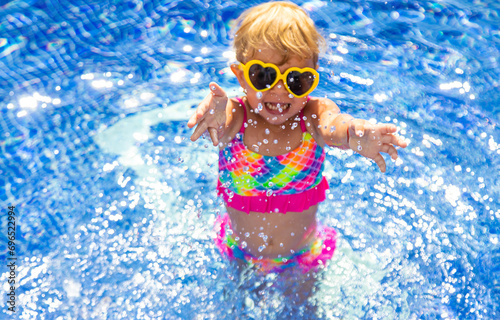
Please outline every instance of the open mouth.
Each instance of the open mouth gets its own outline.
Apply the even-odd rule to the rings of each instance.
[[[275,103],[267,102],[263,104],[266,107],[267,111],[271,113],[272,114],[280,114],[284,112],[290,108],[291,104],[289,103]]]

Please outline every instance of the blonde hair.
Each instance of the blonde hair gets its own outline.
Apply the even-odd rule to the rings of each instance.
[[[318,32],[312,20],[302,8],[290,2],[280,1],[261,4],[247,10],[237,19],[236,29],[233,46],[236,54],[236,59],[240,62],[246,63],[255,53],[259,46],[267,46],[271,49],[281,52],[283,58],[282,63],[284,63],[289,59],[291,55],[295,55],[303,59],[312,59],[316,66],[320,50],[325,46],[325,40]]]

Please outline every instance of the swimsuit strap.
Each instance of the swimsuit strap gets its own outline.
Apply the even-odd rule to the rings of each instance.
[[[302,108],[299,114],[300,120],[300,126],[303,133],[307,132],[307,130],[304,119],[304,113]]]
[[[240,133],[244,134],[245,128],[244,124],[247,122],[247,117],[245,104],[243,100],[241,98],[237,97],[236,98],[236,99],[240,104],[243,108],[244,112],[244,116],[242,124],[240,129],[239,132]]]

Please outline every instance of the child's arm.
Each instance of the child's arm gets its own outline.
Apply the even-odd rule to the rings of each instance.
[[[187,124],[189,128],[193,128],[196,125],[194,132],[191,137],[191,141],[196,141],[207,129],[214,146],[218,145],[220,140],[224,135],[227,128],[227,123],[231,123],[232,112],[227,113],[229,101],[225,91],[217,84],[212,81],[209,85],[210,91],[211,91],[199,105],[194,113],[189,120]]]
[[[380,152],[388,153],[393,160],[397,159],[398,155],[396,147],[406,148],[407,144],[403,138],[394,134],[397,130],[396,126],[392,124],[372,124],[366,120],[360,119],[356,119],[349,115],[340,113],[338,106],[332,101],[328,99],[310,99],[313,104],[313,109],[316,110],[317,118],[312,120],[317,122],[314,127],[327,145],[340,147],[345,149],[349,148],[365,157],[372,159],[378,166],[382,172],[386,172],[386,163]]]

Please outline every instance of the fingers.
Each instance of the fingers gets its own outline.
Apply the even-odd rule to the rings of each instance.
[[[350,125],[351,136],[353,133],[355,136],[360,138],[364,136],[366,128],[366,126],[360,121],[352,121]]]
[[[209,87],[213,95],[217,97],[226,97],[226,93],[225,92],[217,83],[213,82],[212,81],[209,85]]]
[[[201,122],[196,128],[194,132],[191,136],[190,138],[192,141],[196,141],[198,139],[203,135],[206,130],[209,134],[211,139],[214,146],[216,146],[219,144],[218,135],[218,131],[216,128],[208,127],[207,129],[207,126],[205,122]]]
[[[208,130],[210,136],[214,146],[217,146],[219,142],[218,141],[218,133],[217,129],[209,127]]]
[[[191,141],[195,141],[200,138],[203,133],[207,130],[207,126],[205,122],[201,122],[195,129],[192,135],[191,136]]]
[[[404,148],[406,148],[408,144],[407,143],[402,137],[390,134],[388,134],[383,136],[382,137],[382,143],[387,144],[388,144]]]
[[[373,159],[374,161],[378,166],[381,172],[385,173],[386,171],[386,163],[384,159],[379,152]]]
[[[391,124],[382,124],[378,125],[381,134],[387,134],[394,133],[397,131],[397,127],[395,125]]]
[[[408,145],[408,143],[403,137],[397,136],[396,135],[397,143],[393,143],[393,144],[403,148],[406,148]]]
[[[195,125],[199,123],[201,119],[203,119],[204,116],[209,108],[210,95],[208,95],[198,106],[195,112],[190,118],[187,124],[189,128],[193,128]]]
[[[190,118],[187,124],[187,125],[189,128],[193,128],[198,122],[201,118],[202,118],[203,114],[200,114],[197,109],[193,115]]]
[[[393,145],[385,144],[381,147],[380,151],[386,153],[390,155],[393,160],[396,160],[398,157],[398,153],[396,149]]]
[[[218,112],[224,112],[227,100],[227,96],[224,90],[215,82],[209,84],[210,92],[198,106],[196,110],[188,121],[187,126],[190,128],[196,127],[191,137],[191,141],[195,141],[201,137],[204,132],[208,130],[214,146],[218,145],[218,132],[216,128],[208,127],[217,123],[217,119],[213,116],[207,117],[210,109],[210,114],[214,114]]]

